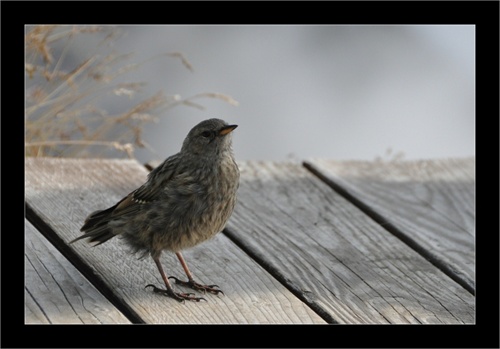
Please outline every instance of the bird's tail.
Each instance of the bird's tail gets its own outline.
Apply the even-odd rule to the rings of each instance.
[[[90,238],[89,242],[97,242],[96,246],[105,242],[115,236],[112,231],[108,225],[109,220],[112,212],[116,206],[114,206],[104,210],[96,211],[90,214],[85,221],[81,229],[80,229],[84,234],[69,242],[69,245],[81,239]]]

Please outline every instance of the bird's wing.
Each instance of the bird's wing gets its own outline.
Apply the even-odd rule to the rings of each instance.
[[[168,186],[171,180],[178,175],[179,169],[178,164],[180,160],[179,153],[168,158],[160,165],[151,171],[148,175],[148,181],[140,187],[131,193],[133,201],[140,203],[145,203],[155,201],[160,195],[165,187]]]
[[[149,173],[148,177],[148,181],[122,199],[115,205],[105,210],[93,212],[87,218],[80,231],[86,231],[105,224],[111,220],[127,214],[138,212],[144,204],[152,202],[158,199],[166,186],[176,175],[176,170],[179,159],[178,153],[170,157],[162,164]]]

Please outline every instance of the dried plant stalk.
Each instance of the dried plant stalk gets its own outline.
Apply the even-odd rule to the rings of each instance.
[[[143,129],[146,123],[157,122],[161,113],[172,107],[180,105],[203,107],[192,100],[203,97],[217,98],[234,105],[238,104],[231,97],[215,93],[200,94],[184,99],[179,96],[165,96],[159,92],[134,104],[131,108],[116,115],[110,115],[96,107],[98,99],[113,95],[133,100],[146,84],[142,82],[116,82],[117,79],[140,67],[141,63],[129,62],[133,57],[132,53],[118,54],[109,47],[118,38],[120,33],[116,28],[108,26],[37,26],[26,26],[25,44],[26,56],[25,68],[26,76],[26,110],[25,152],[27,156],[60,156],[83,157],[96,154],[95,147],[104,148],[106,155],[115,156],[122,154],[134,158],[134,148],[147,146],[142,137]],[[91,52],[78,63],[71,67],[67,56],[73,46],[85,39],[99,39],[95,52]],[[175,52],[167,55],[179,59],[186,68],[193,72],[193,67],[182,53]]]

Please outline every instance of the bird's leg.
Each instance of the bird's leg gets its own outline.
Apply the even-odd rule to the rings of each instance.
[[[195,297],[193,293],[178,293],[174,291],[163,269],[158,256],[157,257],[153,257],[153,261],[154,260],[165,284],[167,289],[161,289],[151,284],[146,285],[145,287],[152,287],[155,293],[160,293],[164,295],[175,299],[180,302],[182,302],[187,299],[187,300],[199,302],[201,300],[206,300],[201,297]]]
[[[189,287],[196,290],[204,292],[208,291],[209,292],[214,294],[218,294],[220,293],[224,294],[218,287],[220,286],[214,285],[202,285],[194,281],[193,277],[181,253],[179,252],[175,252],[188,278],[188,281],[182,281],[172,276],[168,278],[174,279],[176,284],[178,284]]]

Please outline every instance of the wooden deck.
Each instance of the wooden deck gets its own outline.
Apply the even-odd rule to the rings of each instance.
[[[354,161],[308,160],[303,163],[240,162],[241,178],[237,207],[224,232],[212,240],[183,253],[195,277],[201,282],[218,284],[226,295],[205,295],[207,302],[178,302],[144,289],[145,284],[163,284],[152,258],[136,259],[120,239],[113,239],[95,248],[82,241],[68,245],[69,241],[80,235],[79,230],[86,216],[92,211],[108,207],[145,181],[148,169],[134,160],[120,160],[28,158],[26,162],[25,279],[25,323],[112,323],[303,324],[406,324],[475,324],[475,158],[422,161]],[[173,254],[163,253],[162,262],[168,274],[184,278],[182,268]]]

